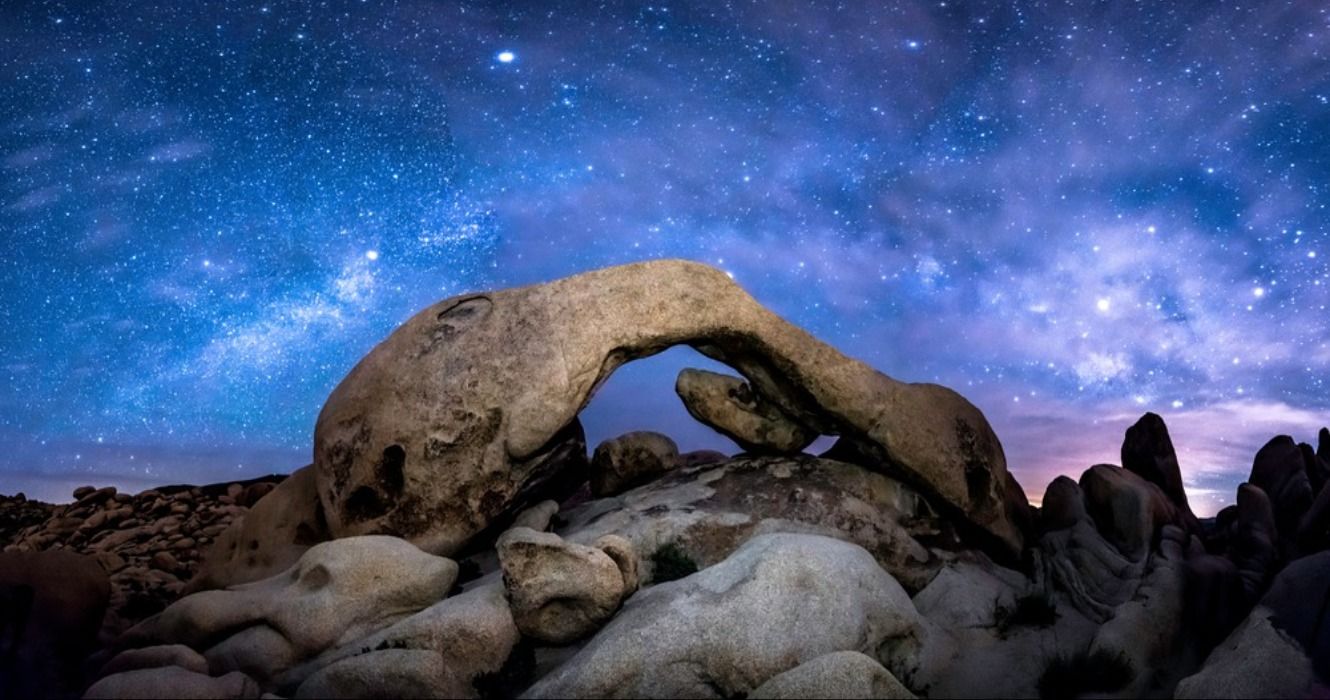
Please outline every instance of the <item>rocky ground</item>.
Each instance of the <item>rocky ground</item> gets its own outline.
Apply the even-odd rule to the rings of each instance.
[[[232,522],[285,478],[280,474],[253,480],[203,486],[167,486],[134,494],[118,493],[115,487],[95,488],[89,485],[73,491],[73,503],[58,505],[29,500],[22,495],[0,497],[0,548],[5,552],[67,551],[89,556],[107,573],[111,591],[100,639],[107,643],[134,624],[158,612],[180,597],[181,590],[199,567],[201,554]]]
[[[366,358],[329,399],[315,432],[315,463],[278,482],[159,489],[132,496],[81,488],[77,503],[60,507],[7,498],[0,506],[0,688],[6,696],[163,697],[761,697],[1324,697],[1330,689],[1330,431],[1321,430],[1317,447],[1279,435],[1259,450],[1233,506],[1206,520],[1191,513],[1172,441],[1161,417],[1146,413],[1123,437],[1120,465],[1099,464],[1048,485],[1040,508],[1027,504],[982,413],[941,386],[902,384],[840,354],[771,315],[708,268],[667,261],[612,269],[546,285],[446,300],[411,320]],[[605,441],[589,454],[575,413],[606,374],[626,359],[684,341],[735,366],[748,380],[689,369],[675,387],[692,416],[734,440],[742,454],[680,453],[669,436],[638,431]],[[824,455],[802,452],[819,433],[841,436]],[[522,352],[501,361],[491,347]]]

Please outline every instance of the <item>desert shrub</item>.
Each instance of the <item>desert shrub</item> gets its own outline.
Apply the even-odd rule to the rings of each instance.
[[[1056,607],[1048,595],[1041,593],[1032,593],[1016,599],[1011,606],[998,605],[995,610],[994,618],[999,634],[1004,636],[1015,627],[1027,627],[1044,628],[1052,626],[1058,618]]]
[[[1041,676],[1038,687],[1041,699],[1071,698],[1086,694],[1109,693],[1120,690],[1132,681],[1135,674],[1129,662],[1123,655],[1102,650],[1091,652],[1083,651],[1067,656],[1060,656],[1052,660]]]
[[[676,580],[690,575],[698,570],[696,562],[675,543],[670,543],[660,547],[652,554],[651,559],[653,567],[652,583],[661,583]]]

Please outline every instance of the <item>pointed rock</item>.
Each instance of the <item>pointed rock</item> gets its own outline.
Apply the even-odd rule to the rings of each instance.
[[[1183,483],[1177,456],[1165,423],[1159,415],[1148,411],[1127,430],[1120,451],[1123,468],[1160,487],[1168,498],[1185,513],[1184,520],[1191,531],[1200,531],[1190,508]]]

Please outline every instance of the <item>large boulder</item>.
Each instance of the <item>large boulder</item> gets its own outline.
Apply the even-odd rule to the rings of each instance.
[[[499,673],[521,636],[515,624],[501,582],[492,582],[454,595],[371,635],[345,643],[279,675],[275,684],[280,690],[303,687],[304,682],[323,669],[347,659],[378,650],[396,649],[426,651],[441,659],[456,679],[472,684],[479,675]],[[318,686],[309,686],[306,693]]]
[[[625,589],[626,579],[615,559],[601,549],[567,542],[555,534],[535,531],[528,528],[513,528],[500,537],[497,546],[505,586],[515,622],[524,635],[553,644],[565,644],[586,636],[600,627],[617,611],[623,598],[633,591]],[[635,572],[636,561],[630,552]]]
[[[232,672],[216,677],[174,666],[132,670],[104,677],[89,688],[82,697],[86,700],[119,699],[174,699],[187,700],[196,698],[200,700],[251,699],[260,697],[260,689],[257,683],[240,672]]]
[[[1210,653],[1199,672],[1182,680],[1175,689],[1174,697],[1180,699],[1225,698],[1309,698],[1316,681],[1311,663],[1298,643],[1271,623],[1271,610],[1258,605],[1240,626]]]
[[[677,444],[669,437],[660,433],[648,431],[636,431],[605,440],[595,450],[590,467],[590,489],[593,496],[600,497],[616,494],[657,477],[679,466],[680,458]]]
[[[794,420],[775,405],[767,402],[754,392],[748,383],[735,377],[697,369],[683,369],[678,376],[675,387],[687,410],[694,418],[733,440],[747,452],[797,454],[814,441],[819,434]]]
[[[1316,672],[1322,679],[1330,679],[1330,551],[1324,551],[1291,562],[1276,576],[1260,604],[1271,612],[1270,623],[1296,641],[1312,661]]]
[[[262,497],[245,513],[220,534],[205,556],[203,565],[185,587],[183,594],[226,587],[268,578],[289,568],[312,546],[330,538],[316,486],[316,472],[311,465],[295,471],[275,488]]]
[[[673,582],[656,585],[637,594],[584,648],[525,692],[525,697],[732,697],[750,692],[775,675],[834,651],[858,651],[877,659],[898,678],[907,679],[915,670],[927,631],[905,592],[861,547],[820,536],[780,534],[755,537],[720,564]]]
[[[1256,453],[1248,482],[1263,490],[1270,500],[1278,531],[1281,549],[1285,550],[1295,542],[1301,519],[1313,502],[1313,493],[1302,452],[1292,438],[1286,435],[1274,437]]]
[[[402,539],[384,536],[365,536],[329,541],[310,548],[291,569],[263,581],[189,595],[125,633],[120,644],[129,646],[180,643],[203,651],[213,671],[241,670],[263,682],[289,667],[332,646],[367,635],[443,598],[457,579],[458,567],[453,561],[425,553]]]
[[[720,562],[753,536],[781,532],[820,534],[852,542],[868,550],[907,590],[917,590],[928,582],[941,565],[946,552],[934,552],[920,542],[922,538],[942,545],[955,540],[948,525],[916,491],[888,477],[851,464],[802,455],[786,457],[769,456],[734,459],[717,464],[675,470],[655,481],[612,498],[594,500],[561,512],[560,534],[574,543],[596,546],[605,535],[618,535],[630,540],[644,563],[644,577],[654,577],[653,562],[663,550],[684,555],[700,568]]]
[[[299,686],[294,698],[342,698],[351,699],[374,698],[466,698],[476,696],[469,681],[450,668],[443,657],[431,651],[408,649],[384,649],[346,658],[315,673]]]
[[[871,448],[879,464],[894,471],[970,526],[980,543],[1013,558],[1022,549],[1023,535],[1009,514],[1009,480],[1001,444],[981,412],[957,393],[935,384],[905,384],[847,357],[765,309],[721,271],[693,262],[661,260],[604,269],[534,286],[449,298],[424,310],[397,329],[358,364],[329,397],[316,423],[314,451],[319,493],[334,537],[379,532],[401,535],[431,552],[452,554],[498,518],[546,495],[560,480],[577,415],[599,385],[621,364],[684,343],[737,369],[761,398],[818,433],[852,436]]]
[[[1164,525],[1181,523],[1177,508],[1158,486],[1124,469],[1111,465],[1096,465],[1083,473],[1080,482],[1087,511],[1096,524],[1101,534],[1129,559],[1140,560],[1150,552],[1156,532]]]
[[[1178,460],[1165,423],[1159,415],[1148,411],[1126,431],[1120,453],[1123,468],[1158,486],[1169,499],[1182,513],[1183,521],[1189,531],[1199,532],[1199,526],[1190,508],[1183,483]]]
[[[823,655],[770,678],[747,696],[753,700],[837,699],[912,699],[916,697],[876,660],[864,654],[853,651],[843,651]]]
[[[0,553],[0,697],[34,697],[61,696],[70,692],[78,682],[80,664],[96,641],[111,593],[108,575],[95,559],[65,550]]]

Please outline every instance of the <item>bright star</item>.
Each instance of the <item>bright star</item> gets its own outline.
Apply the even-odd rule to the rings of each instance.
[[[1108,298],[1101,298],[1097,300],[1096,307],[1101,312],[1105,312],[1109,311],[1111,304],[1111,300]]]
[[[497,60],[502,63],[512,63],[515,59],[515,54],[510,51],[503,51],[497,54]]]
[[[379,259],[379,254],[377,250],[368,250],[365,254],[366,258],[372,261]]]

